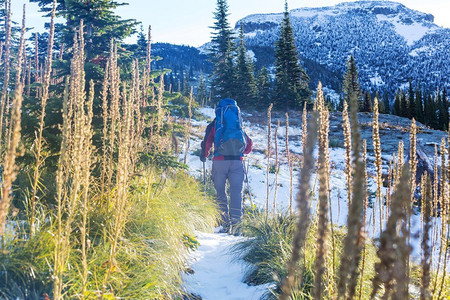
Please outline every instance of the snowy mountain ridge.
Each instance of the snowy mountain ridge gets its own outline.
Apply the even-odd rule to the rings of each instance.
[[[450,85],[450,66],[448,62],[450,58],[450,29],[441,27],[435,24],[433,15],[410,9],[399,3],[388,1],[357,1],[355,2],[345,2],[334,6],[317,8],[298,8],[290,11],[290,18],[301,59],[314,62],[304,66],[314,81],[322,80],[326,86],[328,80],[318,78],[311,69],[316,68],[315,63],[326,68],[331,72],[343,74],[346,68],[345,63],[350,54],[354,54],[360,74],[360,80],[365,88],[376,89],[397,88],[408,82],[409,78],[417,85],[433,88]],[[250,15],[237,22],[236,29],[243,23],[248,48],[254,51],[257,59],[267,60],[267,56],[273,55],[273,47],[278,38],[283,13],[276,14],[260,14]],[[333,86],[331,81],[328,85]]]

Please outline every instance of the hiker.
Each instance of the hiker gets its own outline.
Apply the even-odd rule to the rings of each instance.
[[[205,162],[210,153],[210,149],[214,144],[214,149],[212,171],[212,178],[217,195],[218,202],[222,217],[220,232],[228,232],[240,222],[242,217],[242,190],[244,178],[244,172],[243,155],[251,152],[252,146],[252,141],[243,130],[240,110],[235,100],[227,98],[221,100],[215,110],[216,118],[207,126],[204,139],[201,145],[202,149],[200,157],[201,162]],[[226,191],[226,180],[228,179],[230,187],[230,201],[229,206]]]

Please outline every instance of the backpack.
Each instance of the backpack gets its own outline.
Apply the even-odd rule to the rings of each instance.
[[[216,119],[215,124],[215,138],[214,142],[215,150],[215,155],[234,156],[241,156],[243,153],[247,145],[246,136],[242,128],[242,121],[239,108],[237,105],[235,100],[227,98],[221,100],[215,110]]]

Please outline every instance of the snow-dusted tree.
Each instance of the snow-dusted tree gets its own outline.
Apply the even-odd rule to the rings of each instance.
[[[415,93],[416,109],[416,116],[418,117],[415,119],[422,123],[424,123],[424,111],[422,97],[422,92],[420,84],[416,89]]]
[[[417,113],[416,103],[415,98],[413,87],[410,79],[409,82],[408,101],[408,117],[410,118],[414,118],[416,121],[418,117],[416,113]]]
[[[200,71],[198,82],[198,88],[196,97],[198,104],[199,102],[202,106],[206,104],[208,95],[207,88],[204,76],[202,71]]]
[[[360,110],[360,111],[365,112],[372,112],[372,99],[370,92],[366,91],[364,94],[363,108],[361,109]]]
[[[275,67],[276,71],[275,75],[276,81],[275,96],[273,100],[275,107],[289,109],[298,109],[302,107],[304,102],[311,103],[311,92],[308,86],[309,77],[300,65],[292,27],[290,23],[287,1],[286,0],[285,7],[284,17],[281,25],[281,29],[279,38],[275,45]]]
[[[258,71],[257,78],[257,108],[264,108],[268,107],[270,103],[271,83],[269,77],[269,73],[266,67],[264,66]]]
[[[234,90],[236,81],[233,62],[234,58],[234,54],[235,44],[233,40],[234,36],[228,20],[228,6],[226,0],[217,0],[217,7],[214,16],[215,21],[213,26],[211,27],[214,31],[212,34],[212,46],[210,49],[211,58],[214,65],[211,83],[213,96],[216,100],[227,97],[234,98],[235,94],[235,90]]]
[[[347,70],[344,79],[343,85],[344,97],[344,101],[350,104],[350,100],[353,95],[355,96],[359,104],[359,110],[361,111],[363,107],[362,99],[362,95],[358,78],[358,74],[355,60],[351,55],[347,62]]]
[[[244,31],[242,21],[240,25],[240,30],[238,51],[236,65],[236,99],[241,106],[245,107],[254,106],[256,98],[257,91],[256,82],[254,74],[254,65],[252,59],[248,56],[246,52],[247,52],[244,38]]]

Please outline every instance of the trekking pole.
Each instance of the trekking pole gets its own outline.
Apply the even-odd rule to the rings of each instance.
[[[245,177],[244,178],[244,182],[246,183],[246,187],[249,201],[252,209],[254,208],[253,202],[251,198],[250,186],[248,178],[248,170],[249,166],[247,161],[246,163],[246,159],[244,159],[244,173]]]
[[[206,201],[207,196],[206,193],[207,192],[206,185],[206,162],[203,162],[203,181],[204,189],[204,193],[205,203]]]

